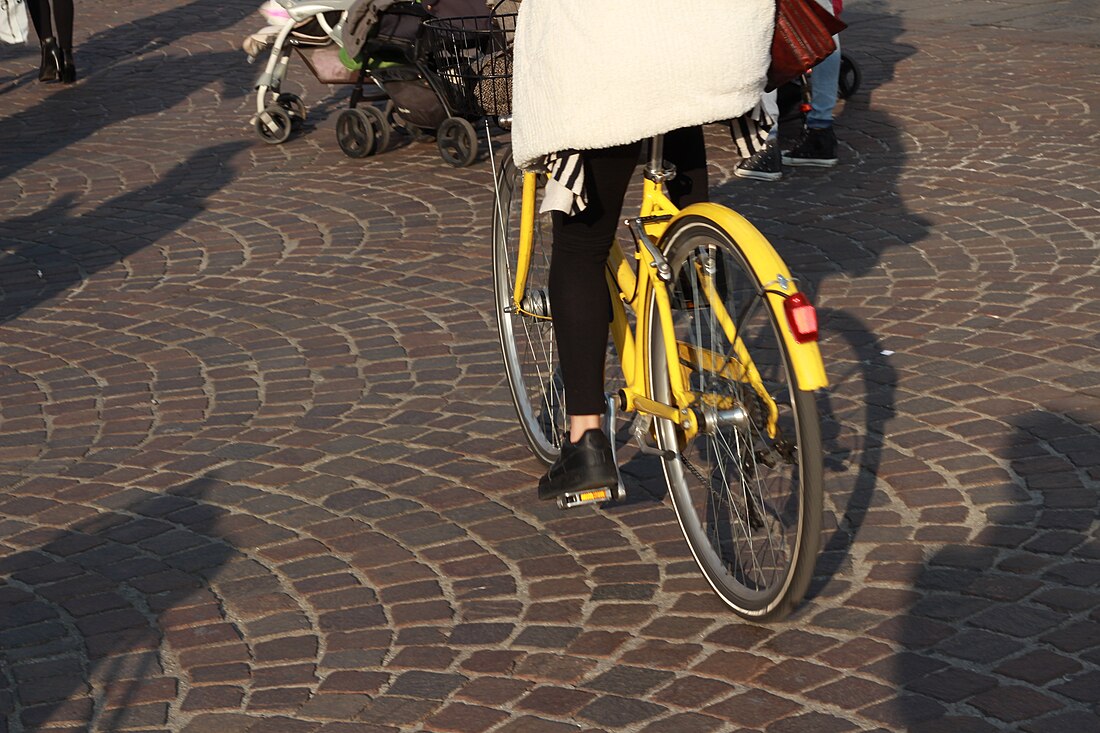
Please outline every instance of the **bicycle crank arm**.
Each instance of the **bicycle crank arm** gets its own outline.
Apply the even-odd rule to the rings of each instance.
[[[636,413],[631,425],[631,430],[640,453],[659,457],[668,460],[675,458],[676,454],[671,451],[661,449],[650,441],[650,431],[653,419],[651,415],[644,413]]]
[[[624,500],[626,495],[625,490],[620,483],[617,487],[605,487],[564,494],[557,499],[557,504],[560,509],[568,509],[582,505]]]

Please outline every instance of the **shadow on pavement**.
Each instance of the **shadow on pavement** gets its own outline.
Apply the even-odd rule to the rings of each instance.
[[[255,6],[223,3],[214,0],[198,0],[179,7],[95,33],[74,49],[80,79],[73,85],[50,85],[50,93],[37,105],[3,118],[0,134],[0,180],[91,136],[97,131],[127,119],[172,109],[198,90],[213,92],[218,81],[222,81],[222,97],[237,98],[246,91],[238,80],[228,81],[226,77],[241,66],[243,55],[240,51],[207,51],[184,56],[171,54],[166,48],[202,27],[204,33],[226,29],[255,11]],[[0,94],[10,90],[12,82],[37,79],[37,47],[28,59],[34,68],[0,89]],[[185,74],[171,67],[186,64]],[[155,152],[156,142],[150,140],[148,152]],[[181,109],[181,121],[190,113]]]
[[[87,213],[72,216],[73,197],[67,195],[32,215],[0,221],[0,239],[5,250],[0,257],[0,269],[4,274],[0,287],[0,323],[10,320],[30,308],[64,292],[98,271],[113,265],[175,231],[204,211],[207,199],[230,183],[234,176],[232,159],[246,144],[228,143],[199,150],[173,168],[158,182],[106,201]]]
[[[884,277],[878,266],[887,249],[908,247],[928,237],[930,222],[909,207],[901,190],[901,175],[909,163],[900,122],[874,104],[876,89],[894,78],[895,66],[916,52],[916,48],[898,41],[904,31],[902,20],[894,15],[845,11],[849,29],[841,37],[842,49],[859,63],[863,78],[858,92],[839,107],[834,122],[840,144],[840,165],[831,169],[784,168],[784,177],[776,183],[733,178],[716,189],[716,201],[726,201],[752,221],[773,243],[818,308],[822,346],[830,387],[819,398],[826,458],[825,537],[810,596],[818,595],[846,564],[876,490],[890,418],[894,417],[898,375],[872,325],[829,300],[835,290],[864,288],[858,280]],[[781,125],[782,142],[798,134],[802,121]]]
[[[945,546],[924,563],[915,582],[916,600],[902,622],[899,639],[906,651],[892,658],[883,676],[895,679],[903,691],[894,705],[906,730],[927,731],[1062,730],[1080,732],[1100,731],[1100,518],[1100,481],[1095,468],[1100,464],[1100,429],[1065,415],[1037,410],[1015,417],[1007,454],[1011,475],[1008,482],[969,491],[985,525],[967,546]]]
[[[826,449],[825,468],[828,485],[830,473],[843,474],[845,489],[841,491],[827,489],[826,511],[835,511],[835,526],[826,521],[820,557],[807,597],[812,598],[820,593],[832,577],[844,568],[863,521],[872,504],[886,440],[887,423],[896,415],[894,399],[899,377],[878,339],[865,323],[846,310],[818,308],[819,318],[828,325],[829,338],[843,340],[849,359],[843,364],[828,364],[831,387],[819,396],[818,405],[822,420],[822,438]],[[853,410],[840,402],[833,394],[840,389],[863,396],[863,403]],[[860,423],[853,422],[854,415],[859,415]]]
[[[227,512],[203,501],[217,481],[203,477],[160,493],[149,492],[126,506],[97,513],[81,502],[109,504],[113,495],[122,495],[116,487],[91,482],[62,491],[57,501],[29,496],[4,503],[5,514],[17,514],[20,500],[37,515],[53,502],[56,515],[85,516],[63,528],[11,520],[2,523],[8,554],[0,559],[0,604],[4,621],[0,630],[0,709],[13,731],[31,731],[61,725],[66,729],[113,730],[163,726],[170,705],[180,694],[181,670],[171,668],[197,639],[232,645],[221,650],[228,662],[236,650],[242,664],[248,659],[238,628],[222,616],[221,602],[209,587],[230,561],[245,559],[232,545],[216,536],[217,521]],[[162,654],[166,635],[175,649],[171,658]]]

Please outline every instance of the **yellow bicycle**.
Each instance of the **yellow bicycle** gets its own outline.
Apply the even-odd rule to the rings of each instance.
[[[651,140],[639,215],[625,221],[634,241],[632,254],[613,246],[606,270],[613,308],[611,334],[624,386],[608,398],[610,427],[618,410],[634,413],[630,431],[641,452],[660,456],[674,510],[695,559],[712,588],[735,612],[758,621],[782,618],[802,599],[809,584],[820,543],[822,500],[822,447],[814,391],[828,384],[817,343],[817,314],[770,243],[747,220],[725,207],[706,202],[678,210],[665,195],[664,183],[676,174],[663,160],[663,137]],[[535,455],[548,464],[556,458],[567,423],[547,286],[551,243],[549,216],[536,213],[546,173],[518,171],[507,153],[499,166],[493,226],[494,289],[499,333],[508,380],[522,428]],[[622,485],[560,498],[561,508],[625,499]]]

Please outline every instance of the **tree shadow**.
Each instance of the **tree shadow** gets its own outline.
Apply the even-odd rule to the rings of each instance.
[[[1100,510],[1100,485],[1095,468],[1100,460],[1100,429],[1065,414],[1036,410],[1014,417],[1007,452],[1011,478],[1004,484],[971,489],[969,498],[985,515],[986,524],[968,545],[946,545],[923,564],[915,583],[917,599],[896,634],[905,651],[890,660],[884,673],[901,687],[898,699],[882,706],[882,713],[911,731],[1100,730]]]
[[[221,601],[210,591],[211,581],[232,563],[246,559],[232,544],[218,537],[217,524],[226,511],[205,502],[206,495],[222,482],[206,476],[159,492],[138,492],[142,497],[116,509],[95,512],[88,504],[109,503],[119,489],[90,482],[65,491],[70,500],[25,496],[6,501],[1,507],[6,515],[28,514],[27,521],[8,520],[0,524],[4,557],[0,558],[0,710],[9,722],[4,731],[31,731],[61,725],[100,730],[162,726],[185,680],[181,679],[178,655],[189,646],[186,623],[199,624],[211,641],[243,644],[240,629],[222,617]],[[55,526],[28,518],[43,511],[83,518]],[[174,653],[166,653],[166,644],[175,644]]]
[[[230,183],[234,176],[232,159],[246,144],[228,143],[198,150],[173,168],[157,182],[106,201],[86,213],[72,215],[73,195],[64,196],[38,212],[0,222],[0,238],[4,251],[0,258],[0,270],[5,274],[0,286],[0,323],[13,319],[26,310],[66,291],[95,273],[120,261],[175,231],[205,210],[207,199]],[[89,240],[89,232],[100,238],[105,233],[116,233],[97,241]],[[134,232],[127,232],[128,224],[138,225]]]

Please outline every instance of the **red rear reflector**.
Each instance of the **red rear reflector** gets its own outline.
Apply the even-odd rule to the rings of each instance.
[[[818,337],[818,327],[816,311],[804,294],[797,293],[784,300],[784,308],[789,326],[796,342],[805,343],[816,341]]]

